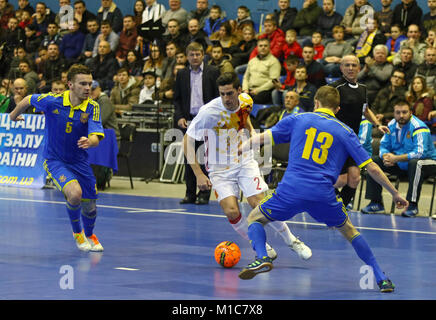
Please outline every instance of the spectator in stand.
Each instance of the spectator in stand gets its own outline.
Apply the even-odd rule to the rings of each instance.
[[[59,47],[60,52],[66,59],[69,65],[72,65],[79,57],[82,51],[83,46],[85,38],[85,34],[80,31],[80,26],[78,21],[74,17],[72,28],[69,33],[65,34]]]
[[[28,0],[18,0],[18,6],[17,10],[25,10],[29,12],[33,15],[35,12],[34,8],[30,5]]]
[[[293,23],[293,28],[297,30],[298,36],[302,38],[302,42],[305,39],[310,38],[312,34],[317,28],[317,22],[319,17],[323,12],[323,8],[319,7],[316,0],[304,0],[303,6],[301,10],[297,14]]]
[[[319,61],[323,66],[325,75],[329,77],[337,78],[341,77],[341,73],[340,66],[342,59],[342,57],[353,53],[353,48],[349,42],[344,41],[344,26],[338,25],[333,28],[333,35],[334,41],[327,44],[324,50],[323,54],[323,58]]]
[[[42,73],[38,76],[41,80],[40,82],[39,89],[41,93],[45,93],[49,91],[51,86],[51,82],[61,76],[61,71],[68,69],[68,64],[66,60],[61,56],[58,45],[54,43],[50,43],[47,49],[47,59],[44,63]]]
[[[407,38],[404,34],[403,30],[399,24],[396,24],[391,26],[390,36],[387,40],[386,45],[388,48],[389,53],[388,60],[391,64],[393,60],[395,55],[399,50],[400,48],[401,42],[407,39]]]
[[[40,45],[42,41],[42,36],[37,36],[36,31],[36,27],[32,25],[29,25],[24,28],[26,38],[23,44],[25,48],[25,50],[31,54],[32,58],[35,58],[35,54]]]
[[[45,62],[47,59],[48,58],[47,53],[47,48],[42,46],[38,48],[38,51],[37,58],[35,58],[35,66],[36,64],[35,70],[38,75],[39,79],[41,77],[44,69],[43,69]]]
[[[278,4],[279,10],[274,10],[274,18],[276,21],[277,27],[281,29],[282,31],[286,33],[286,31],[293,28],[293,24],[298,12],[296,8],[294,7],[290,7],[290,0],[278,0]]]
[[[199,25],[199,29],[203,29],[205,25],[205,21],[206,19],[209,15],[210,11],[208,7],[208,0],[197,0],[196,5],[196,9],[189,12],[187,18],[188,22],[192,19],[194,18],[198,20]]]
[[[231,62],[234,68],[241,66],[245,66],[243,73],[246,68],[246,64],[248,63],[251,52],[257,45],[257,41],[255,37],[255,32],[253,28],[248,26],[243,29],[242,34],[243,38],[238,44],[233,46],[228,49],[228,53],[232,56]],[[239,73],[235,68],[235,72]]]
[[[214,41],[219,42],[224,51],[224,53],[230,53],[231,47],[236,45],[238,44],[240,39],[236,36],[232,29],[232,27],[230,23],[230,21],[225,21],[220,27],[218,31],[211,35],[209,38],[212,42]]]
[[[308,82],[308,75],[307,70],[305,66],[300,65],[296,67],[295,74],[295,84],[291,87],[286,86],[284,96],[285,97],[287,91],[293,91],[299,94],[300,99],[300,105],[304,112],[309,112],[313,111],[314,105],[313,99],[317,89],[314,85]]]
[[[436,88],[436,48],[434,47],[427,47],[425,51],[425,60],[422,64],[418,65],[418,67],[416,71],[415,76],[420,76],[424,77],[427,84],[427,85],[435,90]]]
[[[0,30],[0,37],[1,43],[6,43],[5,48],[3,53],[9,57],[13,57],[13,49],[21,45],[22,46],[25,38],[24,31],[18,27],[18,19],[15,17],[10,17],[8,23],[8,28]]]
[[[293,55],[297,56],[298,58],[302,58],[302,48],[298,42],[297,41],[297,33],[294,29],[290,29],[286,31],[285,38],[285,44],[284,42],[282,49],[284,58],[285,60],[288,56]]]
[[[277,28],[276,21],[272,19],[266,19],[264,22],[264,32],[258,36],[258,40],[263,39],[268,39],[269,45],[268,51],[275,57],[278,59],[282,59],[283,51],[283,46],[286,41],[284,32],[280,29]],[[257,56],[258,52],[258,46],[252,50],[250,57],[250,60]]]
[[[53,21],[48,24],[46,31],[41,43],[41,46],[46,47],[51,43],[55,43],[58,45],[62,44],[61,43],[63,38],[60,34],[58,25]]]
[[[84,42],[82,49],[82,54],[80,58],[80,62],[85,64],[87,60],[92,58],[93,54],[94,46],[97,38],[99,34],[99,25],[97,19],[95,18],[96,19],[92,19],[88,20],[87,25],[88,32],[85,37]]]
[[[142,24],[142,18],[143,12],[145,9],[146,4],[144,0],[136,0],[133,9],[133,14],[135,22],[136,25],[139,26]]]
[[[36,26],[38,34],[45,36],[47,33],[48,27],[51,23],[55,23],[55,20],[56,16],[51,10],[47,8],[46,4],[43,2],[38,2],[36,5],[36,12],[32,15],[33,20],[32,24]]]
[[[272,92],[272,102],[275,106],[283,104],[283,100],[285,89],[294,86],[296,82],[295,75],[295,71],[299,63],[299,58],[294,55],[289,55],[284,62],[284,67],[286,71],[286,79],[282,84],[279,79],[274,79],[273,81],[275,88]]]
[[[307,81],[312,84],[317,88],[318,88],[326,84],[325,79],[324,69],[321,63],[314,60],[314,56],[315,54],[313,46],[309,45],[304,45],[302,54],[308,77]]]
[[[91,59],[87,62],[87,66],[91,69],[94,80],[98,81],[101,87],[105,91],[110,92],[113,86],[113,78],[116,73],[118,69],[118,64],[114,54],[111,50],[109,42],[103,40],[99,42],[98,51],[97,55]]]
[[[433,110],[433,103],[434,91],[432,88],[428,87],[425,78],[420,76],[415,76],[412,80],[409,90],[406,93],[406,99],[412,107],[412,114],[422,121],[426,122],[428,118],[429,113]]]
[[[181,0],[168,0],[169,10],[165,11],[165,12],[162,17],[162,25],[167,28],[168,23],[171,19],[173,19],[177,20],[182,31],[187,29],[188,16],[188,12],[181,6]],[[165,32],[168,33],[168,28]]]
[[[27,59],[24,59],[20,61],[19,66],[20,75],[19,77],[24,79],[26,81],[28,94],[38,93],[37,92],[37,87],[39,80],[38,74],[32,69],[31,64]]]
[[[373,48],[379,44],[385,44],[387,40],[383,33],[378,29],[377,21],[373,18],[369,17],[366,21],[366,29],[359,38],[357,43],[355,52],[362,65],[364,62],[366,57],[372,57]]]
[[[121,11],[117,6],[112,0],[101,0],[101,6],[98,10],[97,17],[100,25],[102,25],[102,21],[107,20],[115,33],[121,32],[123,25],[123,15]]]
[[[429,47],[436,47],[436,27],[432,28],[433,29],[428,30],[426,39],[425,40],[426,45]]]
[[[364,62],[365,62],[364,66],[361,70],[358,75],[358,81],[363,84],[367,86],[367,96],[368,102],[371,106],[378,92],[387,85],[388,85],[389,79],[393,71],[393,66],[387,60],[388,49],[384,44],[380,44],[375,46],[373,52],[373,58],[369,56],[365,58]]]
[[[223,23],[227,20],[226,17],[224,17],[220,6],[216,5],[213,5],[210,9],[209,17],[205,19],[205,25],[203,29],[206,33],[209,38],[213,33],[214,33],[218,31]]]
[[[115,53],[118,47],[119,41],[119,35],[112,28],[111,23],[107,20],[105,20],[101,22],[100,33],[97,37],[95,42],[94,45],[93,52],[92,56],[94,57],[97,55],[100,42],[103,41],[107,41],[110,45],[110,47],[111,51]],[[106,0],[101,0],[104,1]]]
[[[409,27],[409,26],[413,24],[417,25],[421,25],[422,10],[417,3],[416,0],[401,0],[401,4],[396,5],[393,11],[393,17],[392,24],[397,24],[401,25],[405,29]]]
[[[169,42],[173,42],[180,48],[185,48],[188,44],[188,35],[180,31],[180,25],[177,19],[170,19],[167,24],[167,33],[162,36],[163,40],[163,41],[166,45]]]
[[[116,57],[120,65],[125,61],[128,51],[135,49],[137,36],[138,36],[134,18],[132,15],[126,15],[123,19],[123,29],[119,35],[119,42],[118,47],[116,51]]]
[[[24,10],[25,11],[22,11],[18,14],[16,15],[19,21],[19,22],[18,26],[24,30],[26,26],[30,25],[33,21],[32,17],[29,12]]]
[[[391,5],[393,0],[380,0],[380,2],[382,6],[382,10],[375,13],[375,19],[377,20],[380,31],[384,34],[387,39],[391,36],[391,30],[393,15],[393,10],[391,9]]]
[[[249,60],[246,71],[244,74],[242,85],[242,90],[252,96],[254,103],[259,104],[269,104],[272,102],[272,98],[271,94],[274,88],[273,79],[279,79],[281,70],[281,66],[279,60],[270,52],[270,43],[268,38],[260,38],[257,44],[256,56]]]
[[[14,6],[7,1],[9,0],[0,0],[0,28],[2,29],[6,29],[7,27],[8,22],[9,18],[14,16],[15,14],[14,10]]]
[[[12,93],[10,97],[10,101],[8,106],[7,113],[10,113],[22,99],[28,95],[28,89],[26,81],[22,78],[18,78],[14,80],[12,89]],[[25,111],[25,113],[29,114],[34,113],[33,111],[33,107],[28,107]]]
[[[153,94],[157,92],[156,83],[156,74],[152,71],[148,71],[144,73],[143,72],[144,79],[143,84],[144,84],[140,91],[139,98],[138,102],[140,103],[138,104],[150,104],[154,103]]]
[[[427,4],[430,11],[423,15],[422,20],[422,25],[424,33],[427,34],[431,29],[436,27],[436,0],[427,0]]]
[[[219,68],[221,75],[226,72],[230,72],[233,73],[234,69],[230,61],[230,58],[228,54],[224,54],[222,45],[216,42],[212,44],[211,54],[211,58],[208,63],[210,64],[208,65],[213,65]]]
[[[418,65],[416,64],[412,61],[413,57],[413,51],[410,47],[404,46],[403,45],[399,52],[400,58],[400,62],[394,65],[394,70],[398,70],[399,69],[401,70],[405,73],[406,77],[405,76],[406,82],[406,86],[409,86],[411,80],[415,74],[417,69]]]
[[[400,45],[400,50],[404,46],[411,48],[413,51],[413,62],[418,65],[424,62],[425,48],[426,44],[420,41],[421,35],[420,27],[415,24],[410,24],[407,30],[407,40],[402,41]],[[398,51],[393,60],[393,65],[399,64],[400,58]]]
[[[175,64],[173,67],[172,72],[173,72],[171,76],[164,79],[161,83],[156,93],[153,88],[149,90],[152,92],[152,98],[155,102],[155,100],[159,100],[163,102],[164,103],[173,103],[174,93],[174,88],[177,72],[187,67],[183,64]],[[157,92],[157,97],[156,95]]]
[[[372,6],[367,0],[354,0],[354,4],[350,5],[346,10],[341,24],[345,29],[345,40],[350,42],[354,46],[357,40],[364,31],[361,27],[361,20],[365,15],[365,9],[361,13],[361,8],[366,5]]]
[[[318,60],[322,59],[325,48],[323,44],[322,43],[323,38],[321,33],[317,31],[315,31],[312,35],[312,40],[311,38],[312,45],[314,49],[315,54],[313,59],[317,61]]]
[[[180,49],[177,49],[175,57],[176,57],[176,64],[184,64],[186,67],[188,64],[188,62],[187,57],[185,51],[179,48]]]
[[[166,45],[166,56],[164,59],[162,67],[162,79],[165,79],[173,76],[173,70],[175,63],[176,65],[176,60],[175,56],[177,51],[177,45],[173,42],[168,42]]]
[[[141,81],[143,79],[142,75],[143,65],[141,58],[138,52],[134,50],[130,50],[127,54],[126,59],[121,66],[121,67],[126,69],[128,70],[130,75],[134,76],[137,80]]]
[[[322,34],[323,38],[323,44],[325,45],[330,42],[334,40],[333,37],[333,28],[336,26],[341,24],[343,17],[342,15],[335,11],[335,0],[323,0],[323,7],[322,5],[323,12],[318,16],[317,26],[316,30]]]
[[[141,82],[136,79],[135,77],[130,75],[127,69],[120,68],[117,72],[115,85],[111,91],[110,96],[111,103],[114,105],[116,112],[121,113],[125,111],[132,110],[133,104],[138,104],[141,87]]]
[[[240,30],[244,28],[246,24],[246,23],[250,23],[254,30],[254,23],[252,20],[250,13],[250,9],[247,7],[243,5],[241,6],[239,6],[237,12],[237,17],[235,21],[237,24],[237,28]]]
[[[92,19],[96,19],[96,15],[91,12],[87,10],[85,2],[82,0],[76,0],[74,3],[74,18],[78,21],[80,30],[83,34],[87,34],[88,33],[87,22]]]
[[[54,80],[51,84],[51,89],[50,91],[56,94],[62,94],[67,88],[67,86],[60,80]]]
[[[201,44],[203,47],[204,51],[206,51],[208,47],[211,43],[210,40],[205,32],[200,26],[199,20],[195,18],[193,18],[188,21],[188,29],[187,40],[188,44],[195,42]],[[197,1],[201,1],[203,0],[199,0]]]
[[[144,73],[148,71],[152,71],[156,76],[159,83],[162,78],[163,66],[164,62],[164,58],[163,54],[162,54],[159,46],[155,44],[152,44],[150,49],[150,53],[149,60],[148,58],[144,64],[143,70],[143,74]]]

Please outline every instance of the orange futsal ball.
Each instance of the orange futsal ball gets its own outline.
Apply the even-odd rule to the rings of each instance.
[[[215,249],[215,259],[217,263],[226,268],[230,268],[236,265],[239,261],[241,256],[241,252],[239,247],[234,242],[230,241],[224,241],[217,245]]]

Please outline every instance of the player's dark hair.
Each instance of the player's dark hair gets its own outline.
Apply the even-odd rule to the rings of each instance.
[[[407,105],[410,111],[411,109],[412,111],[412,105],[406,100],[401,100],[397,101],[394,105],[394,109],[396,105],[397,106],[402,106]]]
[[[321,86],[317,91],[315,95],[314,99],[319,101],[323,107],[330,108],[328,109],[333,109],[337,108],[340,104],[340,96],[339,92],[336,88],[329,86]]]
[[[90,69],[86,66],[81,64],[73,64],[69,69],[68,71],[67,78],[68,81],[74,81],[76,75],[80,74],[84,74],[88,75],[92,74]]]
[[[221,75],[218,78],[216,82],[217,82],[217,86],[223,86],[231,84],[233,87],[233,88],[237,89],[240,87],[240,83],[239,78],[235,72],[226,72]]]

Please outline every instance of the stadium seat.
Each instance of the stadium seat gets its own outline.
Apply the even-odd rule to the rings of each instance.
[[[256,118],[257,115],[260,110],[268,108],[272,106],[273,105],[268,104],[262,105],[264,104],[253,104],[253,107],[251,112],[251,116],[255,118]]]

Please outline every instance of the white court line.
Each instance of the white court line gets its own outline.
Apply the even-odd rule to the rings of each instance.
[[[157,212],[174,214],[178,214],[200,216],[212,217],[221,218],[226,218],[223,214],[219,215],[215,214],[198,213],[194,212],[188,212],[183,209],[178,208],[174,209],[151,209],[137,208],[116,206],[104,205],[97,205],[98,208],[104,208],[126,210],[127,213],[144,213]],[[356,229],[364,230],[383,231],[405,233],[436,235],[436,232],[426,231],[413,230],[395,229],[383,228],[367,227],[363,227],[355,226]],[[9,201],[26,202],[45,203],[58,204],[65,205],[65,202],[61,201],[36,200],[34,199],[7,198],[1,198],[0,196],[0,200]],[[309,222],[287,221],[285,223],[292,224],[297,224],[306,225],[319,226],[327,228],[325,224],[321,223]]]
[[[121,267],[118,267],[114,268],[114,269],[126,271],[138,271],[141,269],[131,268]]]

